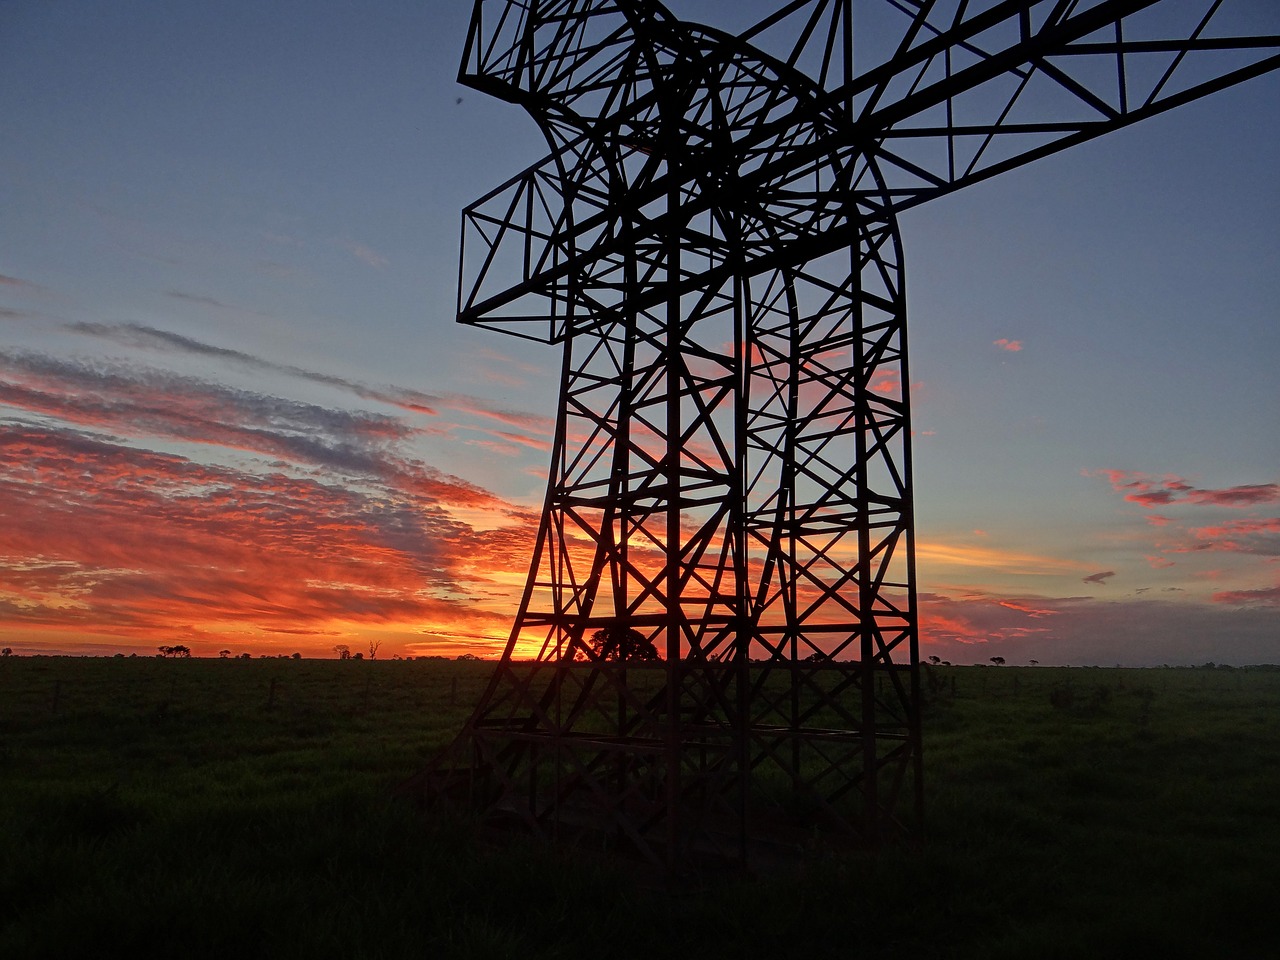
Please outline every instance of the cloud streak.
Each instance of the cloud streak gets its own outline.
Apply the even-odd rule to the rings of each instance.
[[[1212,595],[1213,602],[1226,605],[1239,606],[1274,607],[1280,608],[1280,585],[1273,587],[1254,590],[1242,590],[1217,592]]]
[[[381,269],[387,265],[388,259],[378,252],[366,245],[355,241],[343,241],[342,245],[348,252],[367,265],[375,269]]]
[[[126,346],[203,357],[232,363],[250,369],[282,374],[306,381],[344,390],[362,398],[401,408],[410,412],[436,415],[440,398],[418,391],[400,387],[375,388],[349,379],[310,370],[290,364],[280,364],[237,350],[215,346],[178,334],[138,324],[111,325],[87,322],[68,325],[74,332],[116,342]]]
[[[547,416],[502,408],[475,396],[454,393],[437,395],[399,386],[374,387],[346,378],[264,359],[242,351],[216,346],[179,334],[139,324],[108,324],[81,322],[67,325],[70,331],[134,348],[142,348],[155,352],[197,357],[231,364],[246,369],[281,375],[343,391],[364,399],[420,415],[442,417],[446,411],[458,417],[480,420],[481,424],[467,427],[490,435],[493,439],[482,444],[506,457],[516,452],[512,444],[540,452],[549,450],[555,421]],[[459,422],[439,424],[432,429],[438,433],[448,433],[464,425]]]
[[[399,418],[358,411],[341,410],[236,389],[185,376],[103,362],[67,361],[39,355],[0,352],[0,403],[32,413],[125,436],[221,446],[356,475],[385,477],[396,469],[388,447],[416,433]]]
[[[1217,489],[1205,489],[1194,487],[1181,477],[1169,474],[1156,478],[1143,473],[1109,469],[1087,472],[1085,476],[1106,477],[1115,492],[1123,494],[1125,500],[1149,509],[1159,506],[1184,505],[1188,504],[1243,508],[1280,501],[1280,483],[1249,484]]]

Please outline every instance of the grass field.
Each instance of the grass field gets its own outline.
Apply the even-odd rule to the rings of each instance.
[[[476,699],[492,665],[431,661],[161,660],[6,657],[0,661],[0,958],[115,956],[145,958],[700,957],[1264,958],[1277,956],[1275,905],[1280,889],[1280,671],[1237,669],[934,668],[925,730],[929,834],[923,849],[813,858],[793,874],[728,880],[678,895],[638,883],[626,869],[523,843],[495,849],[390,799],[390,789],[450,740]]]

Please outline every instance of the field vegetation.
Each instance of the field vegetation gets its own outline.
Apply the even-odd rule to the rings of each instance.
[[[620,866],[526,843],[487,845],[457,823],[434,821],[392,796],[392,788],[449,742],[480,693],[492,665],[433,661],[0,657],[0,958],[89,956],[285,958],[518,957],[725,957],[1239,958],[1275,956],[1275,898],[1280,889],[1280,670],[1211,668],[1145,670],[935,666],[926,671],[928,836],[923,846],[835,856],[818,845],[795,869],[670,891]]]

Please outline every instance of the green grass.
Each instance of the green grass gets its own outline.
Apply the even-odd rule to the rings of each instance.
[[[1280,671],[941,668],[926,714],[928,837],[923,849],[815,857],[787,875],[732,879],[681,895],[657,890],[622,867],[524,843],[487,847],[454,823],[434,822],[390,797],[391,788],[449,742],[481,691],[492,665],[442,662],[6,658],[0,661],[0,955],[8,959],[116,954],[140,957],[831,957],[1262,957],[1274,954],[1272,911],[1280,870]]]

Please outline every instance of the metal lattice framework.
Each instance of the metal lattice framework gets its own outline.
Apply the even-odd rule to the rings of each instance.
[[[436,796],[463,796],[483,814],[549,837],[610,836],[668,867],[708,854],[745,862],[759,838],[785,839],[815,825],[865,840],[918,821],[922,805],[918,664],[903,268],[896,217],[902,210],[1280,66],[1280,38],[1243,34],[1239,4],[1190,0],[794,0],[740,35],[679,21],[653,0],[477,0],[460,80],[528,110],[549,139],[551,154],[465,210],[459,321],[563,346],[561,399],[547,494],[528,579],[505,654],[467,728],[425,780]],[[881,62],[854,65],[854,28],[892,39]]]

